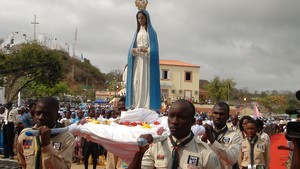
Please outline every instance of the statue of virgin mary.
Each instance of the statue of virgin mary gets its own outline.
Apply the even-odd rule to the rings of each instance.
[[[139,10],[136,16],[137,24],[137,29],[134,35],[133,40],[130,46],[128,53],[127,75],[126,84],[126,108],[129,109],[144,108],[158,111],[161,107],[160,86],[159,51],[158,42],[156,33],[151,24],[149,13],[145,10]]]

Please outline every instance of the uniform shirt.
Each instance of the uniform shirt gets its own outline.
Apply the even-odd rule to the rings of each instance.
[[[266,167],[267,169],[269,168],[270,158],[270,149],[269,145],[265,140],[258,137],[258,139],[256,142],[254,146],[254,165],[262,165]],[[242,142],[242,148],[240,158],[241,162],[240,166],[244,167],[248,167],[248,165],[251,165],[250,150],[250,144],[247,138],[244,138]]]
[[[218,159],[215,153],[211,150],[207,144],[194,137],[189,143],[179,149],[178,153],[179,155],[179,169],[220,169],[221,167]],[[145,153],[142,160],[142,169],[152,169],[156,166],[156,169],[172,169],[172,145],[169,138],[164,141],[152,144],[149,148]]]
[[[242,137],[240,133],[232,130],[228,129],[225,134],[219,134],[218,139],[213,142],[215,143],[211,144],[208,144],[212,147],[211,148],[217,155],[220,159],[221,168],[224,169],[232,169],[232,166],[237,162],[241,149]]]
[[[259,134],[262,139],[266,140],[269,145],[270,143],[270,138],[268,134],[264,132],[262,132]]]
[[[227,123],[228,130],[229,129],[235,131],[239,131],[239,125],[234,126],[232,123]]]
[[[6,109],[4,113],[4,123],[7,124],[8,122],[12,122],[16,125],[19,121],[18,115],[18,111],[15,109],[9,109],[11,110]]]
[[[51,137],[50,144],[45,147],[41,147],[41,168],[46,169],[70,169],[71,167],[74,148],[75,142],[74,137],[70,132],[65,132]],[[34,136],[26,136],[24,132],[30,129],[28,128],[23,130],[18,138],[18,142],[17,146],[18,156],[17,155],[19,165],[24,169],[35,169],[35,154],[36,140]]]

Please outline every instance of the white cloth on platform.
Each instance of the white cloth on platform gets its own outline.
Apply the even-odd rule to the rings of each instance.
[[[121,117],[120,121],[123,122],[127,121],[131,122],[138,121],[145,121],[149,123],[152,123],[156,121],[160,118],[158,113],[157,113],[153,110],[141,108],[137,108],[139,109],[128,110],[128,111],[121,112]]]
[[[167,117],[159,117],[155,111],[147,111],[147,109],[140,109],[138,110],[132,110],[128,112],[122,112],[123,118],[121,116],[121,120],[128,119],[127,115],[132,118],[133,113],[138,113],[139,111],[140,116],[135,117],[136,121],[144,122],[145,121],[149,122],[152,128],[144,128],[141,126],[134,126],[136,127],[130,126],[121,125],[112,122],[110,125],[98,124],[88,123],[81,125],[73,124],[69,126],[69,132],[74,134],[85,138],[90,141],[98,143],[105,147],[107,150],[116,155],[126,162],[129,163],[133,159],[134,155],[138,149],[137,138],[142,134],[151,134],[155,137],[161,137],[157,134],[157,130],[162,127],[165,129],[163,134],[169,134],[169,130],[167,121]],[[151,123],[155,121],[159,122],[161,124],[157,125],[151,124]],[[151,121],[147,121],[148,119]]]

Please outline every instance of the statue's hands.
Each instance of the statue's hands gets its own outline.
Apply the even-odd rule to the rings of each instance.
[[[148,48],[144,47],[139,47],[137,48],[132,48],[132,50],[131,51],[133,56],[137,56],[138,54],[142,52],[143,53],[147,53],[148,52]]]
[[[132,50],[131,51],[133,56],[137,56],[138,52],[137,54],[137,48],[132,48]]]
[[[144,47],[142,47],[139,49],[141,50],[139,51],[144,53],[148,52],[148,48]]]

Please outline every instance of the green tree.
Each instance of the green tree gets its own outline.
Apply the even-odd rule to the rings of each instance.
[[[60,59],[62,54],[61,51],[51,50],[36,43],[28,43],[26,44],[16,45],[10,49],[10,52],[7,56],[5,61],[0,66],[4,68],[0,73],[0,74],[5,80],[3,84],[6,90],[5,95],[7,101],[12,101],[20,91],[28,85],[34,82],[36,84],[42,84],[51,87],[58,83],[62,76],[61,69]]]
[[[269,113],[276,112],[283,106],[286,104],[286,100],[284,96],[282,95],[267,95],[269,96],[261,97],[257,98],[257,102],[265,108],[266,108]]]
[[[220,76],[215,76],[213,80],[206,86],[206,89],[210,98],[215,102],[217,102],[222,100],[226,100],[228,101],[230,97],[234,87],[237,84],[231,79],[225,79],[223,80],[218,77]]]
[[[40,84],[32,83],[23,89],[23,95],[29,98],[34,98],[36,99],[47,96],[63,96],[64,94],[68,94],[69,92],[68,84],[65,82],[59,82],[53,86],[49,86],[42,84]]]
[[[120,87],[122,79],[123,72],[120,70],[114,70],[112,71],[111,71],[105,75],[106,82],[106,86],[105,87],[107,90],[116,92],[122,87]]]

